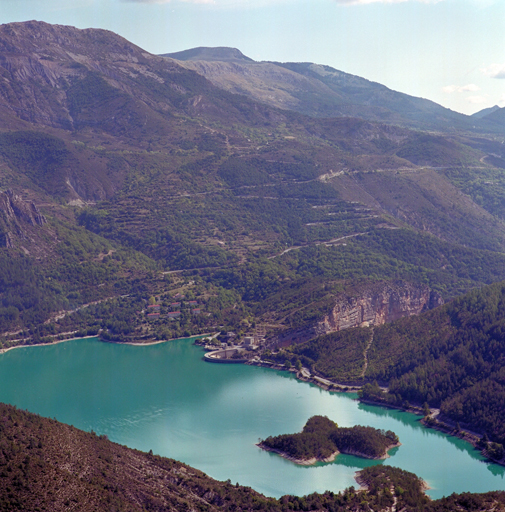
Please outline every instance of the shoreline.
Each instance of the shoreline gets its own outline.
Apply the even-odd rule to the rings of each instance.
[[[361,470],[357,470],[354,475],[354,479],[359,486],[358,491],[362,491],[362,492],[370,490],[368,486],[361,476]]]
[[[360,403],[369,405],[378,406],[401,411],[406,412],[417,415],[423,416],[422,409],[421,407],[411,405],[408,407],[404,407],[373,400],[365,399],[359,399]]]
[[[331,381],[328,379],[312,376],[308,378],[303,375],[302,371],[295,371],[288,369],[282,365],[263,361],[255,362],[251,361],[243,364],[269,368],[280,371],[286,371],[295,375],[297,379],[303,382],[311,383],[327,391],[342,393],[357,393],[363,386],[347,385]],[[486,452],[486,450],[480,449],[478,445],[481,438],[481,434],[462,429],[460,435],[454,432],[455,429],[453,425],[437,419],[432,423],[426,422],[423,417],[420,420],[424,427],[440,431],[451,437],[455,437],[471,444],[487,461],[501,466],[505,466],[505,458],[502,460],[497,460],[490,457]],[[383,402],[357,398],[360,403],[383,407],[397,410],[421,416],[423,416],[421,407],[411,405],[408,407],[404,407]],[[388,450],[394,447],[392,445]],[[389,455],[385,458],[391,457]]]
[[[351,455],[370,460],[385,460],[389,458],[390,458],[389,451],[390,450],[396,447],[402,446],[402,442],[397,442],[399,443],[394,443],[385,448],[385,451],[383,455],[378,457],[372,457],[362,453],[362,452],[350,450],[343,450],[339,453]]]
[[[173,341],[203,337],[211,335],[208,333],[206,334],[199,334],[186,337],[180,337],[171,339],[161,340],[156,340],[145,342],[110,342],[104,341],[104,342],[116,344],[120,345],[143,346],[148,346],[160,344]]]
[[[360,390],[362,386],[340,384],[327,379],[314,376],[306,377],[303,372],[285,368],[284,365],[262,361],[249,361],[242,364],[274,369],[280,371],[286,371],[294,375],[300,381],[314,384],[324,390],[342,393],[355,393]],[[422,418],[420,421],[424,427],[440,431],[451,437],[455,437],[471,444],[487,461],[505,467],[505,459],[497,460],[489,457],[485,450],[479,448],[480,434],[463,429],[458,433],[454,433],[455,427],[450,424],[435,418],[431,423]],[[149,346],[178,340],[204,337],[210,335],[210,332],[182,338],[176,338],[165,340],[155,340],[144,342],[118,342],[102,340],[99,335],[75,337],[36,344],[22,344],[0,349],[0,356],[14,349],[23,348],[49,346],[71,341],[95,338],[101,342],[121,345],[144,346]],[[422,408],[412,405],[407,408],[391,404],[358,398],[357,400],[361,403],[394,409],[422,416]],[[286,454],[278,452],[281,456],[298,464],[311,465],[318,461],[318,458],[309,463],[292,459]],[[402,444],[389,446],[386,451],[386,456],[378,458],[364,457],[372,460],[382,460],[390,457],[387,451]],[[349,454],[363,457],[362,453],[349,453]],[[337,452],[330,461],[333,461],[338,454],[347,452]],[[268,451],[273,451],[266,448],[262,448]],[[326,463],[330,460],[321,460]]]
[[[288,453],[272,448],[268,447],[262,443],[256,443],[256,446],[268,452],[275,453],[279,455],[285,459],[290,461],[296,464],[306,466],[311,466],[319,462],[329,463],[334,461],[337,456],[341,452],[337,450],[328,457],[321,459],[314,457],[310,459],[298,459],[289,455]]]
[[[303,375],[302,370],[298,371],[293,369],[287,369],[284,365],[266,361],[256,361],[250,360],[242,364],[264,368],[268,368],[279,371],[286,371],[289,373],[294,374],[297,379],[303,382],[315,385],[327,391],[342,393],[356,393],[363,387],[350,384],[337,383],[317,376],[307,378]]]
[[[12,350],[22,348],[38,347],[55,345],[61,343],[83,339],[90,339],[95,338],[100,339],[98,335],[91,336],[86,336],[70,338],[61,340],[57,340],[50,342],[41,343],[35,344],[16,345],[11,347],[5,348],[0,349],[0,355],[4,354]]]
[[[278,454],[279,455],[287,460],[299,465],[310,466],[320,462],[329,463],[334,461],[339,454],[345,454],[354,456],[369,460],[385,460],[390,457],[388,451],[396,447],[401,446],[400,442],[389,445],[385,450],[385,452],[382,456],[376,457],[372,457],[360,452],[352,450],[337,450],[328,457],[326,458],[321,458],[313,457],[309,459],[298,459],[290,455],[286,452],[269,447],[260,442],[255,445],[266,451]]]
[[[200,334],[192,336],[163,340],[154,340],[146,342],[121,342],[109,341],[101,339],[99,335],[74,337],[60,340],[56,340],[49,342],[34,344],[21,344],[10,347],[0,349],[0,356],[12,350],[22,348],[38,347],[49,346],[76,340],[89,339],[95,338],[103,343],[108,343],[120,345],[145,346],[149,346],[178,340],[209,336],[209,334]]]
[[[367,484],[364,480],[361,475],[361,470],[359,470],[355,472],[355,474],[354,479],[360,487],[359,487],[358,491],[365,491],[369,490],[369,488]],[[421,486],[424,493],[427,493],[425,492],[431,489],[431,488],[425,480],[419,477],[418,477],[421,482]],[[427,497],[431,500],[429,496]]]
[[[451,437],[467,442],[485,458],[487,462],[493,463],[501,466],[505,466],[505,458],[500,461],[489,456],[486,449],[480,448],[479,444],[482,437],[479,433],[463,428],[458,432],[454,424],[439,419],[437,414],[434,418],[433,415],[428,416],[431,421],[426,419],[423,415],[421,408],[416,406],[411,406],[407,408],[390,404],[382,403],[382,402],[363,399],[358,399],[361,403],[398,410],[421,416],[420,423],[426,428],[436,430],[444,433]]]
[[[480,434],[463,428],[457,432],[455,427],[449,423],[437,419],[430,416],[431,422],[425,418],[420,420],[424,426],[444,433],[453,437],[455,437],[472,445],[475,449],[479,451],[486,461],[497,464],[501,466],[505,466],[505,458],[500,460],[490,457],[486,448],[482,448],[479,446],[481,439]]]

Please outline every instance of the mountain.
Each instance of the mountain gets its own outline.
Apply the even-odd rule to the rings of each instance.
[[[223,90],[173,59],[152,55],[113,33],[102,30],[85,30],[33,21],[0,25],[0,232],[1,332],[3,345],[37,342],[78,334],[97,334],[108,340],[171,338],[223,328],[246,332],[256,321],[268,325],[269,335],[315,323],[331,310],[340,295],[356,288],[356,284],[392,281],[426,285],[448,299],[475,287],[505,278],[505,217],[503,175],[490,158],[500,143],[483,135],[427,133],[353,117],[316,117],[278,108]],[[306,83],[315,83],[310,65],[293,69],[269,63],[255,63],[231,49],[199,49],[185,56],[232,59],[225,66],[267,67]],[[189,296],[202,306],[198,316],[183,301],[178,319],[169,316],[175,295]],[[361,79],[343,76],[343,83],[356,83],[356,90],[378,87]],[[160,316],[147,317],[148,300],[160,305]],[[328,83],[337,79],[337,72],[326,70]],[[317,87],[331,88],[320,79]]]
[[[237,61],[254,62],[254,61],[235,48],[223,47],[199,47],[191,49],[163,55],[165,57],[169,57],[176,60],[183,61],[213,61],[232,62]]]
[[[505,107],[501,108],[496,105],[495,106],[485,109],[473,114],[472,117],[495,123],[496,125],[505,126]]]
[[[505,503],[505,492],[494,492],[472,496],[455,494],[441,500],[430,501],[424,493],[422,480],[411,473],[388,466],[373,466],[360,471],[360,481],[368,487],[359,493],[352,487],[340,493],[312,494],[306,497],[284,496],[278,500],[266,497],[247,487],[214,480],[198,470],[174,460],[134,450],[111,442],[107,437],[81,431],[71,426],[37,416],[0,403],[2,446],[0,454],[0,511],[29,510],[50,510],[54,512],[76,510],[85,512],[98,511],[175,511],[186,510],[225,511],[258,511],[285,512],[302,509],[340,512],[374,510],[385,512],[398,505],[407,512],[422,509],[426,511],[449,510],[471,510],[475,512],[500,509]],[[384,497],[385,487],[392,491]]]
[[[431,101],[391,90],[383,85],[335,69],[329,66],[309,63],[256,62],[232,48],[197,48],[163,55],[177,60],[187,68],[194,70],[225,90],[238,94],[243,94],[257,100],[279,108],[294,110],[304,114],[320,117],[348,116],[418,129],[454,132],[453,130],[503,132],[503,128],[490,119],[477,121],[486,115],[467,116],[443,107]]]
[[[485,115],[483,119],[493,121],[493,122],[502,126],[505,126],[505,107],[503,108],[498,108],[494,110],[486,115]]]
[[[98,334],[107,341],[149,341],[217,331],[234,331],[240,336],[261,326],[269,339],[285,331],[312,326],[331,314],[341,297],[351,302],[361,290],[393,287],[396,298],[413,288],[448,301],[476,287],[505,279],[505,183],[501,163],[503,150],[497,137],[470,131],[459,116],[464,133],[457,132],[450,113],[409,98],[397,112],[363,104],[367,89],[395,104],[393,92],[330,69],[251,62],[234,52],[223,51],[226,66],[257,66],[261,85],[263,68],[306,85],[308,114],[330,90],[338,109],[352,97],[356,115],[389,118],[387,123],[352,116],[344,109],[339,117],[308,115],[226,91],[173,59],[152,55],[114,33],[33,22],[0,25],[0,348]],[[307,509],[307,502],[290,497],[274,503],[244,488],[210,483],[201,475],[185,480],[183,466],[113,446],[15,411],[2,409],[0,463],[3,510],[44,508],[32,500],[42,495],[68,509],[75,497],[89,496],[90,508],[136,508],[167,509],[223,507],[244,497],[244,509]],[[501,441],[500,414],[489,419],[477,404],[490,402],[494,412],[500,408],[501,386],[502,295],[499,286],[481,291],[497,301],[483,302],[478,291],[454,305],[374,328],[366,378],[388,380],[401,401],[409,395],[441,405],[446,415],[470,414],[472,423]],[[328,335],[307,356],[318,368],[333,364],[333,357],[311,358],[338,338],[344,352],[353,346],[360,359],[370,339],[370,330],[356,329]],[[411,130],[406,126],[434,126],[427,121],[430,107],[452,131],[444,134]],[[310,508],[334,510],[348,506],[330,494],[310,497]],[[433,369],[441,384],[459,382],[461,387],[410,386],[411,379],[427,377]],[[132,464],[116,477],[109,468],[118,453]],[[130,495],[139,474],[147,477],[135,503]],[[364,495],[350,491],[341,499],[354,500],[357,509]],[[500,498],[495,495],[477,499],[495,509]],[[149,468],[166,483],[161,487],[139,467]],[[465,498],[451,497],[446,507],[464,506]],[[37,492],[48,481],[54,497]],[[302,105],[296,87],[288,94]],[[88,468],[89,474],[76,474],[78,467]],[[27,427],[36,424],[38,437]],[[401,326],[410,326],[403,339]]]
[[[3,84],[0,96],[4,128],[20,129],[35,125],[67,130],[100,130],[112,136],[141,139],[148,132],[159,137],[168,135],[172,126],[178,124],[176,116],[184,113],[198,116],[206,108],[206,117],[221,116],[220,109],[233,119],[244,122],[245,111],[239,109],[251,104],[236,98],[236,105],[204,79],[169,60],[149,54],[117,35],[106,31],[90,29],[84,30],[36,22],[6,24],[0,27],[0,46],[2,53]],[[247,123],[264,122],[261,111],[256,107],[257,114],[250,113]]]
[[[471,115],[474,117],[480,119],[487,117],[490,114],[501,108],[497,105],[495,105],[495,106],[483,109]]]

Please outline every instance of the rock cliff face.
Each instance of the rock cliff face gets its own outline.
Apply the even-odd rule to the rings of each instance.
[[[396,282],[383,284],[366,289],[353,296],[339,297],[331,313],[323,318],[318,327],[324,334],[352,327],[378,325],[393,321],[406,316],[415,315],[443,304],[443,300],[437,292],[431,291],[428,287],[404,282]]]
[[[323,317],[319,322],[309,327],[284,333],[279,336],[279,344],[284,345],[303,342],[315,337],[349,328],[381,325],[407,316],[416,315],[444,304],[440,293],[430,290],[428,286],[401,281],[395,282],[383,282],[361,287],[352,293],[337,296],[331,312]]]
[[[39,211],[33,202],[27,202],[23,200],[11,190],[7,190],[6,192],[0,194],[0,210],[5,214],[6,218],[12,220],[17,219],[28,223],[33,226],[39,225],[40,226],[46,223],[46,219]]]
[[[0,247],[14,248],[14,239],[18,237],[22,239],[29,239],[27,231],[30,227],[41,226],[46,223],[46,219],[37,208],[34,203],[25,201],[18,196],[11,189],[4,192],[0,192]]]

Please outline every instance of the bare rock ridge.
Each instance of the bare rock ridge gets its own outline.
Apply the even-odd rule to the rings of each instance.
[[[377,283],[363,287],[351,294],[343,294],[336,297],[335,304],[330,313],[326,315],[318,322],[312,326],[279,335],[279,343],[283,345],[303,342],[318,336],[328,334],[349,328],[375,326],[394,321],[407,316],[416,315],[444,304],[442,297],[438,292],[431,290],[428,286],[401,281]]]
[[[33,226],[39,225],[40,226],[46,223],[46,218],[42,215],[33,202],[29,202],[25,201],[11,190],[7,190],[6,192],[0,194],[0,207],[4,211],[6,211],[8,216],[13,217],[28,223]]]
[[[390,124],[423,129],[452,130],[454,126],[470,130],[478,126],[480,130],[503,131],[503,123],[494,116],[487,117],[487,113],[470,117],[450,110],[429,100],[414,97],[388,88],[383,85],[368,80],[324,65],[307,62],[279,62],[255,61],[247,57],[235,48],[217,47],[200,47],[179,52],[163,54],[162,57],[170,58],[206,77],[215,85],[227,91],[245,95],[275,107],[294,110],[312,116],[323,117],[350,116]]]
[[[18,119],[18,127],[23,127],[19,120],[57,128],[70,129],[94,124],[86,116],[90,104],[95,104],[106,96],[110,104],[103,115],[112,118],[117,113],[110,110],[115,108],[120,112],[125,109],[125,104],[145,121],[147,107],[143,102],[149,102],[150,96],[137,86],[143,81],[149,85],[165,83],[166,78],[159,77],[158,72],[170,73],[182,70],[175,62],[152,55],[110,31],[95,29],[80,29],[34,21],[22,23],[11,23],[0,26],[0,116],[15,114]],[[160,110],[170,109],[169,101],[165,100]],[[97,97],[96,90],[101,85],[102,97]],[[157,64],[156,69],[150,69],[153,63]],[[158,107],[159,102],[150,102]],[[89,92],[95,86],[95,92]]]

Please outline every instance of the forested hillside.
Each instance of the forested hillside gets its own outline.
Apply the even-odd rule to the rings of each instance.
[[[291,348],[283,354],[294,362],[299,358],[321,374],[344,381],[350,379],[370,383],[376,380],[388,385],[389,392],[384,394],[379,387],[369,384],[363,388],[363,397],[370,399],[378,399],[390,404],[403,406],[409,402],[420,404],[427,403],[430,407],[437,408],[449,419],[486,434],[490,440],[503,444],[505,440],[504,420],[505,402],[504,369],[505,363],[505,283],[501,282],[471,292],[441,307],[425,313],[373,328],[359,328],[331,334]]]
[[[115,34],[105,31],[26,22],[0,26],[2,85],[0,89],[0,259],[9,263],[0,266],[0,342],[5,346],[97,332],[110,341],[161,339],[220,330],[244,332],[265,324],[268,336],[316,322],[332,308],[337,295],[361,284],[392,280],[427,285],[448,300],[478,286],[505,279],[505,234],[500,167],[495,165],[501,141],[482,133],[430,134],[352,117],[320,118],[280,109],[220,89],[194,71],[186,69],[173,60],[151,55]],[[361,98],[380,87],[359,80]],[[231,58],[245,61],[236,51]],[[304,66],[295,72],[312,73]]]
[[[440,408],[442,416],[487,433],[489,447],[497,453],[504,440],[504,286],[505,272],[505,219],[503,127],[499,111],[480,121],[456,115],[415,98],[401,97],[381,86],[328,68],[309,65],[274,65],[311,87],[293,94],[295,104],[307,100],[304,109],[284,109],[215,86],[202,75],[167,58],[152,55],[112,32],[28,22],[0,25],[0,348],[96,334],[109,341],[152,341],[219,331],[234,331],[240,336],[262,326],[270,343],[281,333],[314,325],[334,308],[336,298],[367,286],[400,282],[425,288],[446,300],[461,297],[441,308],[387,325],[339,332],[281,351],[276,358],[343,381],[367,383],[363,395],[403,406],[409,401]],[[497,510],[505,505],[502,492],[479,496],[456,496],[429,503],[416,476],[391,468],[368,468],[360,474],[369,491],[269,499],[238,485],[218,483],[179,463],[129,450],[68,427],[2,405],[0,412],[1,510],[330,510]],[[337,95],[350,83],[358,88],[332,110],[334,117],[320,115],[330,99],[317,91],[330,90]],[[393,106],[417,107],[413,118]],[[386,396],[374,381],[390,385]],[[441,114],[435,125],[431,122],[433,111]],[[247,61],[234,51],[233,60]]]

